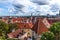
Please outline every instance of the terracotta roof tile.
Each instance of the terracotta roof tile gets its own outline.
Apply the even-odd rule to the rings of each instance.
[[[38,34],[42,34],[44,32],[48,31],[47,25],[45,25],[42,19],[39,19],[38,26],[37,32]]]
[[[13,38],[17,37],[18,34],[22,32],[22,30],[20,29],[15,30],[17,31],[7,34],[9,38]]]
[[[17,23],[18,27],[21,28],[32,28],[33,26],[33,24],[31,23]]]

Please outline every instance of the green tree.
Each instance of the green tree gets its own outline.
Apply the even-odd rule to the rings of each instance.
[[[55,40],[55,36],[54,36],[53,32],[46,32],[41,35],[41,39],[39,40]]]
[[[56,38],[56,40],[60,40],[60,22],[55,22],[57,23],[53,23],[50,28],[49,30],[54,33],[54,34]]]
[[[0,29],[3,31],[7,31],[9,29],[8,24],[2,21],[0,21]]]
[[[6,37],[7,36],[7,32],[9,28],[8,25],[9,24],[4,23],[6,22],[0,21],[0,36],[2,36]]]
[[[8,24],[2,21],[0,21],[0,35],[3,39],[3,37],[7,38],[7,34],[10,33],[14,28],[16,30],[18,28],[16,23],[10,23]]]
[[[18,29],[18,27],[16,23],[10,23],[8,24],[9,28],[9,34],[14,28],[15,30]]]

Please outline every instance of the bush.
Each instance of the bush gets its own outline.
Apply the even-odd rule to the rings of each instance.
[[[7,40],[18,40],[17,38],[8,38]],[[19,40],[20,40],[20,39]]]
[[[42,34],[41,40],[55,40],[55,37],[53,33],[51,32],[46,32]]]

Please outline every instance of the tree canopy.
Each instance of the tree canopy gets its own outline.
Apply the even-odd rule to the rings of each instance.
[[[56,23],[51,24],[51,27],[49,29],[50,32],[46,32],[42,34],[41,40],[60,40],[60,22],[56,22]]]
[[[2,21],[0,21],[0,39],[7,38],[7,34],[11,32],[13,29],[17,29],[18,28],[16,23],[6,23]]]
[[[54,32],[46,32],[42,34],[41,40],[56,40],[54,39],[55,37],[53,33]]]

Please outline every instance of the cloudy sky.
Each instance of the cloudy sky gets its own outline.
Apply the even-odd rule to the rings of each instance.
[[[34,15],[47,15],[45,14],[55,15],[59,13],[60,5],[60,0],[0,0],[0,16],[30,16],[31,14]]]

